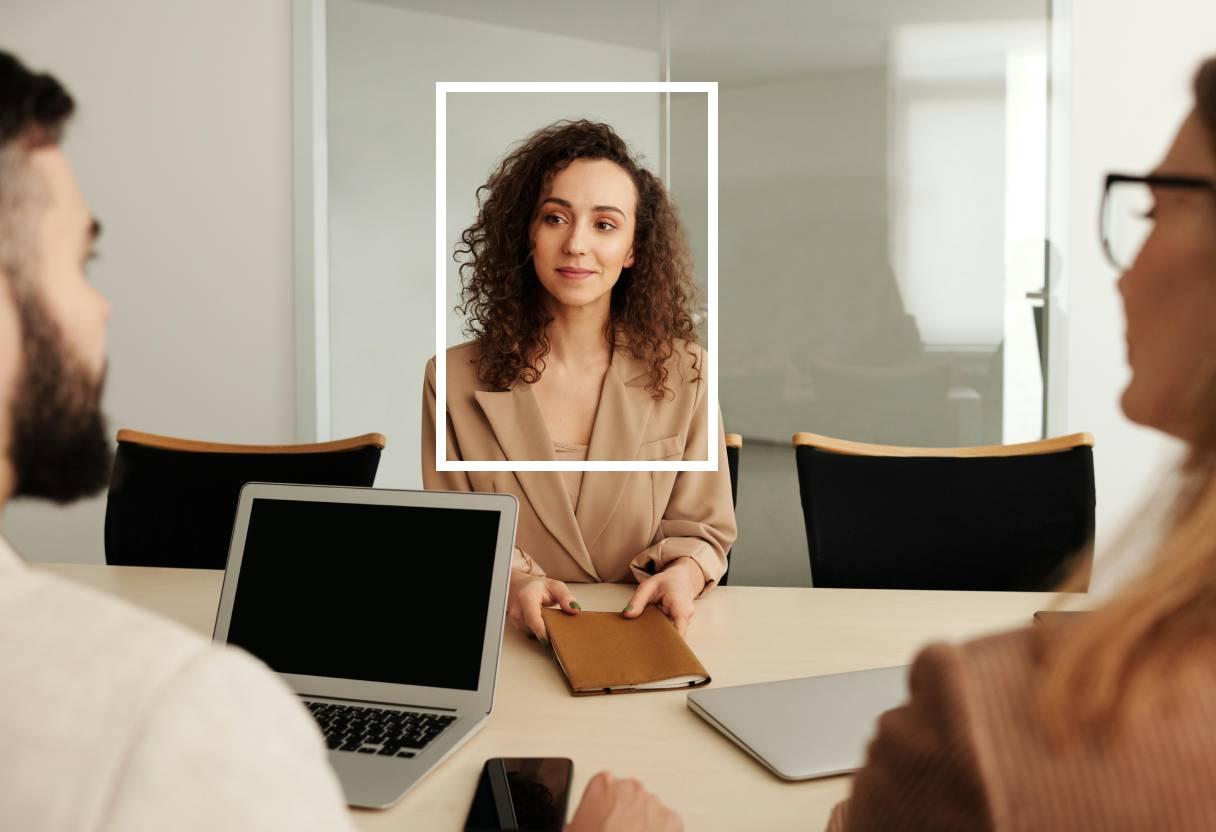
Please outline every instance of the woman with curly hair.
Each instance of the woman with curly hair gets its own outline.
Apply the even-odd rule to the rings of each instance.
[[[706,460],[710,441],[718,443],[718,460],[726,460],[721,420],[716,435],[707,436],[707,398],[703,351],[697,344],[690,304],[693,288],[689,254],[676,212],[661,182],[634,159],[624,141],[606,124],[566,120],[537,131],[508,155],[478,192],[480,212],[457,248],[470,341],[446,351],[447,460]],[[426,368],[423,403],[422,476],[427,489],[513,493],[520,504],[508,613],[513,624],[545,640],[541,607],[555,605],[574,616],[580,608],[566,582],[639,582],[624,615],[636,618],[649,603],[659,605],[683,634],[693,614],[693,600],[721,577],[736,530],[728,472],[651,472],[435,471],[435,359]]]

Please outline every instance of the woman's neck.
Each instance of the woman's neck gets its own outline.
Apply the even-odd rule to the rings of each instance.
[[[546,361],[569,369],[582,370],[608,365],[613,347],[605,334],[609,319],[609,308],[595,309],[588,307],[573,308],[555,305],[549,310],[553,317],[546,330],[550,348]]]

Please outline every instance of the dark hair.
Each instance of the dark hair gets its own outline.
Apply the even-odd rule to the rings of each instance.
[[[59,81],[50,75],[29,70],[12,54],[0,51],[0,150],[15,141],[22,141],[28,148],[58,143],[65,124],[74,111],[73,99]]]
[[[1205,61],[1200,67],[1196,74],[1193,86],[1196,112],[1209,133],[1212,143],[1216,148],[1216,56]]]
[[[534,133],[506,157],[477,193],[479,211],[476,221],[463,232],[454,256],[461,263],[462,303],[456,309],[470,317],[465,330],[479,342],[478,378],[498,389],[507,389],[520,378],[530,383],[539,380],[549,348],[546,328],[552,317],[539,301],[539,281],[532,262],[529,231],[542,193],[554,175],[578,159],[612,161],[630,175],[638,194],[633,267],[624,269],[612,292],[610,318],[605,336],[615,340],[617,330],[624,336],[624,346],[651,368],[648,388],[657,400],[667,393],[668,364],[678,339],[683,340],[699,377],[698,358],[689,346],[697,340],[690,305],[694,289],[689,251],[676,212],[661,181],[637,162],[620,136],[607,124],[580,121],[559,121]]]
[[[32,290],[30,278],[34,267],[33,233],[30,224],[47,198],[41,183],[28,171],[26,161],[29,151],[59,142],[66,122],[74,110],[73,101],[61,84],[51,76],[30,71],[13,55],[0,51],[0,272],[6,274],[9,290],[20,293]]]

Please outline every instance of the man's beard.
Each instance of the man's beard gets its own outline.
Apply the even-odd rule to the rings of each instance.
[[[43,498],[63,503],[96,493],[108,484],[112,467],[112,450],[100,404],[105,372],[94,381],[83,364],[70,351],[62,333],[36,294],[15,297],[21,327],[23,359],[12,402],[12,432],[9,453],[15,476],[14,496]]]

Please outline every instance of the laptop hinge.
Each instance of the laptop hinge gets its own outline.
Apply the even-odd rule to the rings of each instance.
[[[397,702],[382,702],[365,698],[354,699],[335,696],[304,694],[299,692],[298,696],[312,700],[329,700],[341,702],[376,705],[383,705],[391,707],[413,708],[432,711],[442,711],[455,713],[458,709],[439,706]]]

